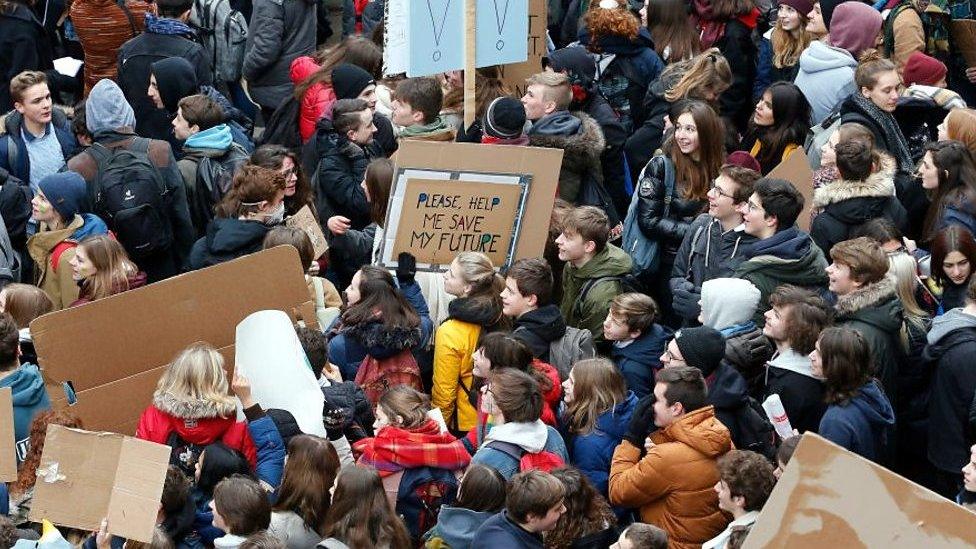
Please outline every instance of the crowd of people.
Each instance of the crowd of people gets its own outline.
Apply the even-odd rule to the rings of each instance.
[[[976,505],[976,370],[965,357],[976,352],[976,147],[976,67],[968,67],[951,34],[952,20],[974,18],[970,3],[910,0],[757,0],[548,1],[548,52],[518,98],[497,66],[413,78],[383,73],[384,0],[0,0],[0,290],[0,387],[12,387],[19,477],[0,489],[0,547],[36,543],[40,526],[27,519],[48,425],[85,428],[71,407],[53,409],[29,331],[32,320],[280,245],[297,248],[319,329],[296,325],[296,334],[324,396],[323,437],[303,432],[288,410],[263,408],[246,377],[229,372],[220,353],[206,341],[185,348],[167,365],[134,435],[173,448],[152,542],[141,544],[109,535],[62,528],[62,541],[87,547],[399,548],[734,548],[743,544],[804,433],[811,432],[962,505]],[[379,262],[399,146],[409,140],[560,149],[563,153],[545,254],[500,266],[478,251],[460,251],[441,274],[426,271],[405,251],[390,270]],[[284,223],[307,208],[329,239],[329,250],[318,258],[308,234]],[[768,175],[796,153],[810,160],[810,181],[789,181]],[[760,404],[780,400],[795,435],[782,439]],[[464,80],[476,81],[474,124],[464,126]]]

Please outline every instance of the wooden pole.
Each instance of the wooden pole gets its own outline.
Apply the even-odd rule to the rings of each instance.
[[[466,131],[475,122],[476,100],[476,0],[466,0],[465,21],[465,52],[464,75],[464,121],[462,131]]]

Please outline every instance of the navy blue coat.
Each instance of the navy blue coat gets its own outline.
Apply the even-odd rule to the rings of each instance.
[[[30,166],[29,157],[23,137],[22,131],[23,117],[19,112],[13,111],[5,118],[4,129],[6,134],[0,140],[0,167],[6,170],[12,175],[24,182],[30,182]],[[61,109],[52,108],[52,120],[55,134],[60,144],[65,162],[77,152],[78,146],[77,140],[71,130],[70,122],[66,115]],[[12,157],[14,161],[14,166],[9,165]]]
[[[638,398],[652,394],[654,385],[655,372],[662,367],[659,358],[663,354],[668,341],[673,335],[670,329],[654,323],[648,330],[626,347],[613,346],[612,351],[612,359],[626,380],[627,386]]]
[[[591,482],[604,497],[608,497],[608,479],[613,454],[628,429],[632,414],[639,398],[632,392],[628,392],[626,398],[613,409],[605,412],[598,417],[593,431],[587,434],[573,436],[566,434],[564,429],[564,438],[568,443],[571,461]]]

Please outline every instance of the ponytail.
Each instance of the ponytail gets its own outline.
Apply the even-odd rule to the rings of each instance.
[[[891,60],[884,58],[879,50],[870,48],[863,51],[859,58],[858,65],[855,71],[854,77],[856,85],[860,88],[866,88],[871,89],[876,85],[880,74],[891,71],[895,71],[898,69]]]

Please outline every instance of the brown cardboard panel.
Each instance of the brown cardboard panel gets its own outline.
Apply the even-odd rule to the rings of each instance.
[[[65,401],[59,384],[70,380],[77,395],[74,411],[83,419],[85,428],[133,433],[140,413],[151,403],[151,396],[163,368],[185,347],[195,342],[205,341],[224,351],[229,372],[233,370],[235,326],[252,312],[268,309],[282,310],[296,319],[296,310],[310,300],[297,250],[290,246],[282,246],[212,267],[183,275],[82,306],[44,315],[32,322],[31,327],[39,362],[55,403]]]
[[[772,548],[806,549],[837,548],[924,548],[929,549],[971,547],[976,539],[976,515],[922,487],[813,433],[806,433],[745,541],[745,549]]]
[[[16,445],[12,397],[12,389],[8,387],[0,388],[0,482],[10,482],[17,479]]]
[[[108,517],[109,533],[146,543],[151,540],[171,450],[166,446],[113,433],[84,431],[52,425],[47,431],[30,513],[31,520],[38,521],[45,518],[55,524],[87,530],[97,530],[102,519]]]
[[[558,184],[558,179],[563,150],[531,147],[501,146],[490,146],[466,143],[438,143],[413,140],[404,140],[401,144],[395,159],[398,168],[419,168],[497,173],[530,174],[532,179],[522,221],[522,228],[516,244],[515,259],[541,257],[544,251],[552,208]]]
[[[529,14],[528,57],[525,62],[499,66],[500,77],[516,97],[524,95],[526,86],[525,81],[528,77],[542,71],[542,58],[547,54],[547,4],[545,0],[528,0]]]
[[[798,149],[773,169],[766,177],[784,179],[791,182],[804,197],[804,208],[797,220],[797,224],[801,230],[808,232],[810,228],[813,197],[813,173],[809,165],[809,160],[803,149]]]
[[[327,252],[329,247],[321,226],[314,216],[309,206],[305,204],[297,213],[286,220],[286,226],[301,229],[307,233],[312,243],[315,258],[319,258]]]

